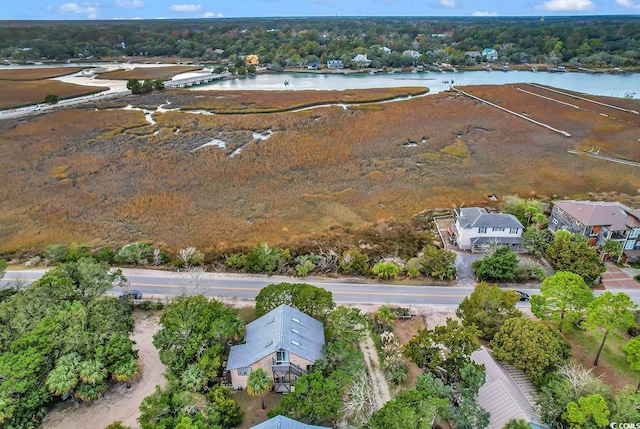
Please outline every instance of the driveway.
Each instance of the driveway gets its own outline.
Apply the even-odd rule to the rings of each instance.
[[[602,282],[606,289],[640,289],[640,283],[636,282],[630,275],[630,274],[624,271],[611,262],[605,262],[606,270],[602,275]]]
[[[458,286],[475,286],[475,279],[474,275],[472,271],[471,265],[474,261],[482,258],[483,254],[479,253],[473,254],[459,251],[455,251],[456,255],[455,266],[456,264],[458,279]]]

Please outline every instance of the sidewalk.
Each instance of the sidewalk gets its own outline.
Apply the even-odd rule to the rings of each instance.
[[[640,283],[634,280],[632,276],[627,272],[621,269],[612,263],[610,262],[605,262],[606,270],[602,275],[602,282],[606,289],[640,289]]]

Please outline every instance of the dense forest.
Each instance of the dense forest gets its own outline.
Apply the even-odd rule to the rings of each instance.
[[[373,67],[396,67],[422,63],[446,62],[461,66],[474,66],[488,57],[477,54],[485,49],[495,49],[497,54],[488,59],[496,62],[564,64],[587,67],[617,67],[634,68],[640,65],[640,16],[612,17],[462,18],[372,17],[233,19],[102,21],[0,21],[0,56],[10,61],[66,60],[71,59],[111,59],[130,56],[183,58],[203,62],[234,62],[246,55],[257,54],[261,63],[275,68],[301,66],[317,60],[323,63],[331,59],[341,59],[346,66],[359,67],[352,59],[358,54],[366,54]]]

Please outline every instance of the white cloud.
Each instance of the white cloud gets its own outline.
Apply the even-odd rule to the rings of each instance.
[[[535,6],[536,9],[548,11],[583,11],[590,10],[594,9],[594,3],[590,0],[551,0]]]
[[[192,13],[199,12],[202,8],[200,4],[174,4],[169,7],[170,10],[174,12],[185,13]]]
[[[87,2],[81,4],[77,3],[64,3],[58,8],[58,12],[62,14],[81,14],[86,15],[86,18],[91,19],[96,19],[98,16],[99,7],[99,3],[85,3]]]
[[[498,13],[496,12],[480,11],[476,11],[472,13],[472,16],[479,17],[485,17],[494,16],[498,16]]]
[[[206,12],[201,16],[204,18],[220,18],[224,17],[223,14],[220,13]]]
[[[616,0],[616,3],[621,6],[630,8],[639,9],[640,9],[640,4],[630,0]]]
[[[115,5],[116,7],[125,8],[142,8],[146,6],[145,1],[143,0],[117,0],[115,1]]]
[[[443,6],[448,7],[452,7],[450,8],[456,7],[456,0],[440,0],[440,4]]]

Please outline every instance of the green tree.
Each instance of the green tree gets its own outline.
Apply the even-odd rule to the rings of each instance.
[[[600,275],[605,269],[594,247],[590,247],[584,236],[573,234],[567,231],[562,230],[556,232],[552,243],[547,247],[546,254],[549,261],[555,266],[558,271],[572,272],[581,276],[587,284],[593,284]]]
[[[602,428],[609,426],[609,421],[608,417],[610,413],[608,406],[602,395],[597,394],[581,397],[577,402],[570,402],[567,407],[567,411],[564,417],[569,423],[569,428],[576,429],[594,427]]]
[[[439,420],[448,414],[449,399],[445,397],[444,398],[430,397],[415,388],[401,393],[392,400],[388,402],[379,410],[372,415],[366,427],[369,429],[430,429],[435,421]]]
[[[620,256],[622,255],[623,250],[623,246],[622,242],[614,240],[608,239],[610,240],[606,240],[600,248],[601,253],[602,251],[603,258],[606,257],[610,259],[616,260]]]
[[[250,373],[247,382],[247,393],[251,396],[259,396],[261,399],[262,409],[265,409],[264,397],[268,394],[271,389],[273,385],[273,380],[267,373],[264,369],[258,368]]]
[[[521,317],[522,313],[516,309],[516,304],[519,300],[519,296],[515,291],[509,290],[505,291],[501,289],[495,284],[491,285],[485,282],[481,282],[475,286],[474,292],[463,300],[456,310],[457,317],[460,318],[464,326],[474,326],[480,330],[482,339],[491,340],[505,320],[515,317]]]
[[[526,318],[521,317],[506,320],[491,342],[490,346],[496,359],[514,366],[524,372],[527,377],[539,386],[544,384],[546,375],[550,374],[562,363],[566,360],[569,354],[569,346],[558,332],[542,324]]]
[[[430,371],[443,370],[442,378],[446,381],[457,380],[460,375],[460,369],[464,367],[465,363],[470,362],[471,353],[481,347],[478,342],[479,332],[474,326],[464,326],[448,317],[445,325],[437,326],[433,329],[421,329],[405,346],[404,355],[421,368]]]
[[[271,284],[266,287],[261,289],[255,300],[256,302],[256,315],[260,317],[283,304],[288,305],[314,318],[323,319],[335,306],[332,297],[332,293],[322,288],[303,283],[280,283],[278,284]]]
[[[526,200],[516,196],[504,196],[505,204],[501,210],[505,213],[512,214],[526,227],[539,223],[543,228],[546,224],[546,217],[544,214],[543,206],[541,201],[533,199],[526,199]]]
[[[631,369],[635,371],[640,371],[640,335],[635,337],[631,338],[623,348],[626,355],[627,361]],[[640,382],[636,390],[636,391],[640,390]]]
[[[559,322],[559,328],[561,333],[565,321],[572,323],[580,323],[585,317],[587,308],[594,298],[593,293],[584,281],[582,277],[576,274],[568,272],[558,271],[552,276],[545,279],[542,284],[540,290],[540,294],[533,295],[531,299],[531,308],[534,315],[543,320],[554,320]]]
[[[129,79],[126,84],[126,88],[132,92],[132,94],[140,94],[141,92],[141,84],[139,80],[137,79]]]
[[[272,274],[275,272],[281,272],[291,259],[290,251],[286,249],[270,248],[267,244],[263,242],[258,246],[254,247],[246,256],[244,261],[245,265],[245,269],[251,272]]]
[[[331,342],[340,340],[344,340],[350,343],[357,344],[363,339],[366,334],[368,326],[366,316],[362,314],[359,309],[342,306],[338,306],[327,315],[325,325],[325,338],[327,342]]]
[[[6,260],[0,259],[0,278],[1,280],[4,276],[6,272],[7,262]]]
[[[65,244],[52,244],[45,247],[44,255],[43,255],[47,263],[47,264],[54,265],[62,262],[66,262],[68,256],[70,252],[69,246]]]
[[[339,415],[342,404],[342,398],[350,378],[348,374],[338,369],[327,377],[317,371],[304,375],[298,379],[294,385],[294,391],[284,396],[279,404],[275,409],[268,412],[269,417],[283,415],[307,424],[327,426],[333,426]]]
[[[173,299],[159,320],[163,327],[153,337],[153,344],[159,351],[160,359],[174,375],[179,376],[192,364],[197,364],[207,377],[216,377],[222,362],[222,353],[227,342],[239,337],[243,329],[243,322],[239,319],[235,310],[231,310],[215,299],[210,299],[202,295],[186,296],[182,295]]]
[[[455,278],[457,273],[455,262],[456,256],[455,252],[449,251],[445,249],[440,249],[432,245],[428,245],[423,249],[423,253],[420,259],[424,273],[428,276],[442,280],[450,280]]]
[[[44,99],[44,102],[47,104],[57,104],[59,100],[59,99],[58,95],[54,94],[47,94]]]
[[[616,294],[606,291],[591,302],[587,309],[586,326],[591,330],[604,330],[602,341],[596,355],[594,362],[594,366],[598,365],[599,359],[608,335],[620,336],[619,332],[624,331],[628,328],[636,324],[633,312],[638,306],[633,303],[628,295],[622,292]]]
[[[504,282],[513,281],[515,278],[515,270],[518,265],[518,260],[516,254],[510,250],[508,246],[502,246],[495,250],[492,255],[485,257],[474,262],[472,265],[476,277],[481,281]]]
[[[503,427],[503,429],[530,429],[530,427],[527,421],[523,419],[510,419]]]
[[[151,260],[152,261],[154,248],[150,244],[142,242],[133,242],[122,247],[114,258],[114,262],[121,264],[125,264],[148,265]]]

